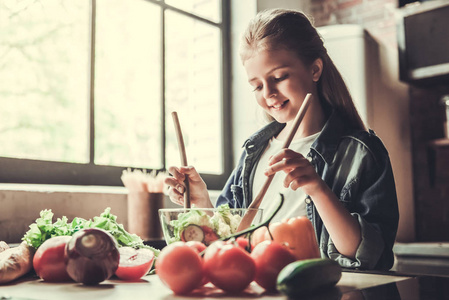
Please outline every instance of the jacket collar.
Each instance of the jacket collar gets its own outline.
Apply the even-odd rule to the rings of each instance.
[[[321,133],[313,143],[311,149],[315,150],[322,158],[328,164],[331,162],[334,156],[341,138],[345,133],[349,129],[341,116],[338,112],[334,110],[331,114],[329,118],[323,128]]]
[[[272,137],[276,135],[285,127],[285,123],[278,123],[277,121],[273,121],[256,132],[245,141],[243,147],[245,147],[247,152],[250,153],[254,151],[267,143]]]
[[[324,126],[321,133],[313,143],[311,147],[317,154],[321,156],[324,161],[328,164],[332,161],[341,138],[349,128],[344,124],[346,124],[340,114],[334,110]],[[246,140],[243,146],[248,153],[254,152],[256,150],[267,143],[272,137],[276,135],[285,127],[285,123],[278,123],[276,120],[271,122],[256,132]]]

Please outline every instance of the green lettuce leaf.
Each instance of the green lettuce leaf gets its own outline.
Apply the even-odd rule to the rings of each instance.
[[[76,217],[69,224],[66,216],[59,218],[53,223],[53,217],[54,215],[51,210],[42,210],[40,213],[40,218],[36,219],[35,223],[31,224],[28,231],[27,231],[22,239],[29,245],[37,249],[44,242],[51,237],[60,236],[71,236],[76,232],[85,228],[99,228],[108,232],[116,239],[119,246],[126,246],[136,248],[146,248],[152,250],[157,258],[160,251],[159,250],[144,244],[143,240],[138,235],[127,232],[124,228],[122,224],[117,223],[117,216],[111,214],[111,208],[107,207],[104,212],[90,220]]]

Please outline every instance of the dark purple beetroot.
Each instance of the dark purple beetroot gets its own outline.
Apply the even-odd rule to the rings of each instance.
[[[65,251],[65,259],[68,275],[77,282],[89,285],[94,285],[108,279],[114,274],[118,267],[120,256],[117,243],[113,236],[104,230],[96,228],[86,228],[75,233],[67,244]]]

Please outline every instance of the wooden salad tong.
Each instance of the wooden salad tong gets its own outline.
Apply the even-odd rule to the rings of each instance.
[[[260,204],[272,181],[275,174],[268,175],[259,193],[255,198],[250,205],[248,210],[243,217],[238,227],[237,232],[247,229],[253,221],[257,213],[255,209],[259,208]],[[294,120],[293,127],[291,128],[287,138],[284,143],[282,148],[288,148],[300,124],[304,117],[308,107],[310,103],[312,94],[308,93],[305,98]]]

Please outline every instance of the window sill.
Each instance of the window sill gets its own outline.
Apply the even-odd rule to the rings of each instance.
[[[118,194],[127,195],[128,191],[125,187],[121,186],[91,186],[69,185],[62,185],[40,184],[26,184],[4,183],[0,183],[0,192],[4,191],[31,192],[40,192],[53,193],[57,192],[72,193],[81,193],[104,194]],[[213,203],[222,191],[210,190],[209,193]]]
[[[0,191],[15,191],[38,192],[46,192],[50,193],[55,192],[83,193],[111,194],[127,194],[127,190],[125,187],[105,186],[88,186],[66,185],[61,185],[39,184],[20,184],[4,183],[0,183]]]

